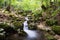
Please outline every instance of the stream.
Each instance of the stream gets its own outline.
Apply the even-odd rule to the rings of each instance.
[[[29,21],[28,17],[25,17],[26,22],[25,20],[23,24],[24,24],[24,26],[23,30],[27,33],[27,38],[26,36],[25,40],[45,40],[43,36],[44,36],[42,31],[34,30],[29,30],[27,21]]]
[[[13,34],[7,37],[6,40],[46,40],[44,36],[44,32],[40,30],[29,30],[28,25],[27,21],[28,22],[29,21],[28,17],[25,17],[25,21],[23,23],[23,30],[26,32],[27,36],[20,36],[17,34]]]

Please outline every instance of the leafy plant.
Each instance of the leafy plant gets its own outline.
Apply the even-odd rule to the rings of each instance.
[[[57,25],[57,20],[49,19],[47,21],[46,19],[46,24],[50,26]]]
[[[60,26],[52,26],[52,29],[55,33],[60,35]]]

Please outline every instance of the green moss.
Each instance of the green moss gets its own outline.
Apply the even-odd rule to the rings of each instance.
[[[4,23],[0,23],[0,28],[10,27],[9,26],[9,25],[5,23],[4,25]]]
[[[36,24],[34,23],[32,23],[28,25],[29,27],[29,29],[34,30],[38,29],[37,28]]]
[[[46,22],[47,25],[50,26],[57,25],[57,20],[51,19],[47,19]]]
[[[27,36],[27,33],[26,32],[22,30],[19,34],[21,36]]]
[[[45,33],[45,37],[48,39],[46,40],[56,40],[53,35],[51,35],[47,33],[46,35]]]
[[[60,26],[53,26],[52,29],[55,33],[60,35]]]
[[[19,28],[23,29],[22,21],[17,21],[13,22],[13,24],[17,30]]]

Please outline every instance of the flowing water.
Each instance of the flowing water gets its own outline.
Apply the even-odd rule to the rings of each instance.
[[[36,31],[30,30],[28,29],[28,25],[27,21],[29,20],[27,16],[25,19],[26,21],[24,23],[24,28],[23,28],[26,33],[27,33],[29,38],[35,38],[37,34],[36,35]]]
[[[29,30],[27,20],[28,22],[29,21],[28,17],[25,17],[25,19],[26,21],[24,21],[23,26],[24,26],[23,30],[27,33],[27,36],[20,36],[17,34],[13,34],[6,38],[8,40],[46,40],[44,36],[44,32],[39,30]]]
[[[42,40],[43,36],[42,38],[43,33],[41,32],[39,32],[35,30],[29,30],[27,21],[29,21],[28,17],[25,17],[26,22],[25,20],[24,23],[23,22],[24,26],[23,30],[27,33],[28,37],[27,35],[26,40]],[[44,38],[44,40],[45,40],[45,39]]]

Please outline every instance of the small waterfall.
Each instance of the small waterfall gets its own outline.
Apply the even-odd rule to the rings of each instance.
[[[23,27],[24,31],[27,30],[28,30],[28,25],[27,21],[29,20],[28,17],[25,17],[25,21],[26,20],[23,24],[24,24],[24,29]]]
[[[24,23],[24,28],[23,29],[28,35],[28,37],[32,38],[36,37],[36,31],[30,30],[28,29],[28,25],[27,21],[29,20],[28,17],[25,17],[25,18],[26,21],[24,21],[23,25]]]

